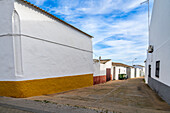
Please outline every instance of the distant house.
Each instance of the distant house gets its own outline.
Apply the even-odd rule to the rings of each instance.
[[[170,0],[154,0],[154,4],[153,8],[152,17],[149,30],[149,45],[148,49],[147,58],[146,63],[145,61],[146,69],[145,80],[148,85],[154,90],[169,104],[170,104],[170,58],[170,21],[169,23],[170,17]]]
[[[141,74],[142,72],[140,68],[135,68],[135,76],[134,74],[135,78],[137,77],[141,77]]]
[[[133,65],[133,66],[136,70],[136,74],[137,72],[136,76],[138,77],[145,76],[145,67],[141,65]]]
[[[126,75],[127,73],[128,78],[135,78],[135,68],[131,66],[126,65],[128,66],[126,67],[127,69],[126,73],[127,71]]]
[[[112,68],[113,72],[112,73],[114,81],[115,80],[119,80],[119,74],[125,74],[129,77],[127,78],[134,78],[144,76],[144,72],[145,72],[144,66],[139,65],[131,66],[121,63],[118,63],[112,62]]]
[[[120,63],[112,62],[112,66],[113,72],[112,70],[113,76],[114,81],[115,80],[119,80],[119,74],[127,74],[127,65],[126,65],[122,63]]]
[[[92,39],[93,37],[82,31],[47,12],[36,6],[24,0],[0,0],[0,60],[0,96],[27,97],[46,94],[50,94],[79,88],[93,85],[93,58]]]
[[[111,68],[112,66],[112,60],[110,59],[99,59],[101,60],[94,59],[93,62],[94,72],[93,76],[94,76],[93,80],[94,78],[94,84],[106,83],[104,82],[108,81],[112,80]]]

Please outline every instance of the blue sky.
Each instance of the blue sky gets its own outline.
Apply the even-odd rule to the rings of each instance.
[[[26,0],[38,6],[54,15],[67,22],[80,29],[93,36],[94,36],[93,42],[94,58],[97,58],[98,56],[102,56],[102,58],[112,59],[115,62],[120,62],[125,63],[131,65],[133,59],[136,58],[135,64],[142,64],[146,58],[146,53],[148,41],[147,14],[147,4],[140,5],[144,0]],[[152,8],[153,0],[150,0],[150,8]]]

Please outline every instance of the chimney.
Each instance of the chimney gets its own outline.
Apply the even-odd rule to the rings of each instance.
[[[101,61],[101,55],[99,58],[99,61]]]

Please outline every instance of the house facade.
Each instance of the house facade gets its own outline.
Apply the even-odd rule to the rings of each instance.
[[[145,76],[145,66],[139,65],[135,65],[132,67],[137,68],[138,68],[139,73],[138,71],[139,75],[137,76],[141,76],[139,77],[144,76]]]
[[[126,70],[127,73],[126,73],[129,79],[130,78],[135,78],[135,68],[131,66],[128,66],[127,64],[126,68],[127,72]]]
[[[31,4],[23,0],[1,0],[0,3],[0,57],[1,60],[0,63],[1,66],[0,71],[0,96],[25,97],[27,97],[45,94],[50,94],[69,90],[84,87],[93,85],[93,58],[92,37],[84,32],[65,22],[43,10],[38,7]]]
[[[145,71],[144,66],[138,65],[134,66],[130,66],[122,63],[118,63],[112,62],[112,67],[113,73],[112,73],[114,81],[115,80],[119,80],[119,74],[126,74],[128,78],[135,78],[144,76]]]
[[[163,98],[169,105],[170,103],[170,68],[169,70],[170,64],[170,59],[169,61],[170,53],[170,31],[169,33],[170,25],[170,21],[169,23],[170,17],[170,12],[169,14],[170,8],[170,1],[168,0],[155,0],[153,9],[149,32],[149,46],[147,55],[147,59],[145,63],[146,67],[146,73],[145,80],[151,88],[157,92],[159,96]]]
[[[104,83],[108,81],[113,80],[112,77],[112,73],[111,75],[112,69],[112,60],[110,59],[99,59],[101,60],[94,59],[93,62],[94,68],[94,72],[93,77],[94,75],[93,80],[94,78],[94,84],[93,82],[94,86],[96,84]]]
[[[113,72],[112,70],[113,74],[113,79],[115,80],[119,80],[119,74],[127,74],[127,65],[120,63],[118,63],[112,62],[112,66]]]

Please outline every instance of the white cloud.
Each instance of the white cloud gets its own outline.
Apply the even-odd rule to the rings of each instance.
[[[46,0],[31,0],[29,1],[33,3],[38,6],[39,6],[43,5],[45,1],[48,1]]]
[[[54,5],[50,6],[46,6],[49,12],[60,16],[73,25],[90,34],[94,36],[93,43],[94,49],[94,53],[105,58],[110,58],[114,61],[126,63],[131,65],[131,61],[135,58],[139,59],[135,62],[142,64],[145,59],[146,50],[147,46],[147,9],[147,5],[141,5],[139,4],[146,0],[52,0],[57,4],[56,8]],[[46,0],[35,0],[34,2],[38,5],[42,5]],[[99,46],[101,44],[106,47]],[[150,1],[153,3],[153,0]]]

